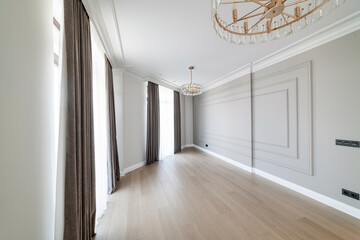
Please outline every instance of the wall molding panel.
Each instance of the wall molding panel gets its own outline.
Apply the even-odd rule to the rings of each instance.
[[[264,161],[297,171],[311,175],[313,174],[312,144],[307,144],[312,142],[312,107],[311,88],[312,84],[311,77],[311,62],[307,62],[302,64],[284,69],[278,72],[258,77],[254,73],[253,84],[253,153],[254,165],[258,161]]]
[[[199,120],[202,124],[199,125],[199,131],[196,136],[195,141],[201,142],[201,145],[209,144],[209,149],[220,151],[223,155],[231,157],[240,163],[250,166],[252,165],[252,153],[251,130],[251,92],[250,75],[240,78],[220,88],[220,91],[216,90],[210,91],[200,96],[199,101],[195,103],[199,106],[200,115],[198,113]],[[229,126],[233,126],[233,130],[229,131]],[[229,115],[233,115],[231,119],[228,118]],[[236,112],[232,111],[237,108]]]

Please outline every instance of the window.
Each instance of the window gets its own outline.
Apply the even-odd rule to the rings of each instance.
[[[174,154],[174,91],[168,88],[159,85],[159,91],[160,113],[160,140],[159,159],[162,160]]]
[[[56,149],[55,153],[57,156],[58,149],[59,127],[60,117],[61,83],[60,59],[61,53],[60,55],[62,49],[61,44],[62,41],[61,36],[62,31],[60,22],[62,22],[62,0],[53,0],[53,37],[54,59],[53,71],[54,75],[53,77],[54,81],[54,106],[55,132],[54,137],[55,135],[55,143]]]
[[[95,154],[96,198],[96,223],[98,223],[98,219],[103,215],[107,207],[108,196],[107,192],[108,188],[107,166],[108,160],[109,138],[109,119],[107,95],[106,82],[105,49],[104,50],[100,39],[93,24],[91,23],[92,58],[93,74],[92,72],[93,80],[93,106],[94,128],[94,142]]]

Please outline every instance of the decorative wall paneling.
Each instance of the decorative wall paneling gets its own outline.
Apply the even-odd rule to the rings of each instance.
[[[252,153],[251,130],[251,86],[250,75],[243,77],[223,86],[218,89],[207,92],[202,95],[198,102],[193,103],[198,106],[200,111],[197,117],[199,117],[199,132],[194,134],[198,141],[202,146],[209,145],[209,149],[214,149],[228,157],[248,166],[252,166]],[[228,116],[232,116],[230,119]]]
[[[211,90],[196,98],[194,102],[196,125],[194,135],[196,144],[204,148],[208,143],[208,149],[219,153],[236,161],[252,167],[256,165],[257,161],[264,161],[307,174],[313,175],[312,149],[311,68],[311,61],[267,75],[251,78],[250,75],[233,81],[213,90]]]
[[[253,78],[253,89],[252,93],[253,97],[253,155],[255,166],[257,161],[266,161],[280,166],[312,175],[312,122],[311,118],[312,114],[311,83],[311,63],[307,62],[269,75]]]

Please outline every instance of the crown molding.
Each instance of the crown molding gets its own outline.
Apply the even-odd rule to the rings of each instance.
[[[255,72],[280,62],[302,53],[327,43],[341,37],[351,33],[360,29],[360,11],[358,11],[342,19],[315,33],[309,35],[283,48],[256,61],[251,64],[247,64],[233,71],[222,76],[204,87],[203,92],[207,91],[243,76],[251,72]]]
[[[112,12],[113,18],[115,25],[117,35],[118,39],[118,44],[120,49],[121,55],[121,57],[123,65],[126,65],[125,55],[124,54],[122,42],[121,37],[119,25],[116,9],[115,5],[114,0],[111,0],[112,4]]]
[[[176,84],[170,81],[155,75],[144,75],[140,73],[133,70],[134,69],[124,68],[123,67],[119,69],[125,70],[124,71],[124,75],[130,76],[131,77],[137,80],[144,81],[142,82],[148,81],[153,82],[160,85],[170,88],[170,89],[178,91],[182,89]]]
[[[265,57],[253,62],[253,72],[258,71],[272,65],[302,53],[327,43],[341,37],[360,29],[360,10],[330,25],[291,44]]]
[[[203,89],[203,93],[204,92],[222,85],[226,83],[248,74],[250,74],[250,68],[251,64],[249,63],[233,71],[222,76],[209,84],[205,85]]]
[[[144,81],[142,82],[146,81],[146,76],[143,75],[135,71],[131,70],[129,70],[122,68],[124,71],[124,75],[130,76],[131,77],[137,80]]]
[[[117,67],[119,66],[114,59],[115,59],[115,54],[113,48],[113,47],[110,41],[108,32],[104,22],[103,16],[97,1],[89,0],[83,0],[83,3],[87,11],[95,29],[105,50],[107,56],[112,66]]]
[[[145,78],[146,81],[150,81],[158,84],[169,88],[177,91],[181,90],[181,86],[171,81],[158,76],[153,74],[151,74]]]

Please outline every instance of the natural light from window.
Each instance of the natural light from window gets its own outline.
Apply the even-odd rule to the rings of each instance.
[[[159,159],[162,160],[169,156],[174,155],[174,91],[168,88],[159,85],[159,90],[160,112],[160,140]]]
[[[91,24],[92,61],[93,73],[93,105],[94,127],[95,164],[96,188],[96,220],[101,217],[105,210],[106,210],[108,198],[107,190],[108,186],[107,179],[107,173],[108,151],[109,138],[108,134],[109,130],[109,115],[108,110],[106,84],[105,51],[102,46],[101,41],[93,24]]]

